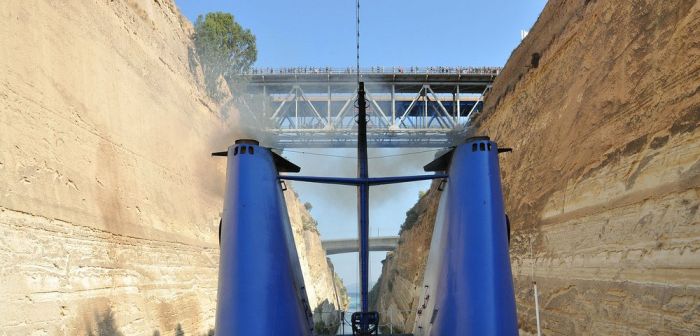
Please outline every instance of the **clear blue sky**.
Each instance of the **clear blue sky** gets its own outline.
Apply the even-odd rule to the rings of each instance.
[[[426,1],[404,0],[363,0],[361,4],[361,66],[503,66],[520,40],[520,30],[530,30],[547,0],[440,0]],[[231,12],[242,26],[251,29],[257,38],[258,56],[257,67],[316,66],[346,67],[355,65],[355,0],[309,0],[287,1],[257,0],[175,0],[183,14],[193,22],[198,15],[213,11]],[[315,205],[312,211],[318,222],[323,239],[356,237],[355,193],[353,188],[311,185],[298,183],[293,186],[302,199]],[[397,234],[406,212],[417,200],[419,190],[427,190],[428,182],[381,188],[371,194],[371,234],[390,235]],[[329,158],[288,152],[284,155],[302,167],[304,174],[353,176],[355,164],[353,160]],[[385,175],[422,173],[420,168],[432,159],[432,152],[370,162],[371,173],[376,176]],[[357,291],[357,254],[346,254],[331,257],[337,270],[352,293]],[[372,252],[371,257],[371,283],[378,278],[384,253]],[[323,151],[316,149],[307,152],[321,152],[353,156],[354,151],[331,149]],[[397,150],[386,149],[371,152],[369,156],[393,153]],[[415,152],[417,149],[407,149],[403,152]]]
[[[404,0],[361,1],[361,63],[366,66],[410,66],[503,65],[513,49],[520,42],[520,30],[529,30],[545,4],[547,0],[440,0],[426,1]],[[182,12],[193,22],[198,15],[213,11],[223,11],[232,13],[238,22],[253,31],[257,38],[258,58],[257,67],[299,66],[351,66],[355,64],[355,0],[299,0],[295,1],[255,0],[175,0]]]

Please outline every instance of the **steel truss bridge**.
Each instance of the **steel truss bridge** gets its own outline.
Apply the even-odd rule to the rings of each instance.
[[[483,99],[501,68],[388,68],[374,67],[360,70],[360,80],[365,82],[368,105],[368,147],[446,147],[463,138],[470,120],[482,109]],[[278,148],[355,147],[357,138],[356,111],[357,75],[353,69],[309,68],[253,70],[249,73],[238,75],[241,86],[235,102],[241,113],[241,121],[252,127],[263,130],[262,141]]]

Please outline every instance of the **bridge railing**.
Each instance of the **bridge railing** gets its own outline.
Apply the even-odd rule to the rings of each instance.
[[[360,68],[360,74],[464,74],[487,75],[498,75],[502,69],[501,67],[484,66],[480,67],[468,66],[451,67],[441,66],[433,66],[421,67],[413,66],[409,67],[393,66],[388,67],[382,66],[374,66],[368,67]],[[295,74],[356,74],[356,68],[352,67],[339,68],[337,67],[283,67],[281,68],[253,68],[239,74],[244,75],[262,75]]]

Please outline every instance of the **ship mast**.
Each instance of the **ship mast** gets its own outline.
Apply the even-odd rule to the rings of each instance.
[[[369,183],[359,183],[357,187],[358,207],[358,231],[360,244],[359,249],[360,281],[360,290],[361,310],[364,314],[369,311],[368,301],[369,283]],[[364,86],[364,82],[358,82],[358,115],[357,119],[358,127],[358,141],[357,150],[358,154],[357,171],[357,176],[360,181],[365,181],[369,178],[368,169],[367,144],[367,138],[366,129],[367,125],[366,104]]]

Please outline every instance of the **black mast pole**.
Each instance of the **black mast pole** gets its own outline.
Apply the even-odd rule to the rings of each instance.
[[[369,261],[369,187],[367,182],[358,184],[358,228],[360,241],[359,256],[360,273],[361,309],[364,314],[369,311],[368,301]],[[367,126],[366,103],[364,87],[364,82],[359,82],[358,85],[358,150],[357,177],[361,180],[366,180],[369,176],[368,172],[367,139],[367,135],[366,130]]]

